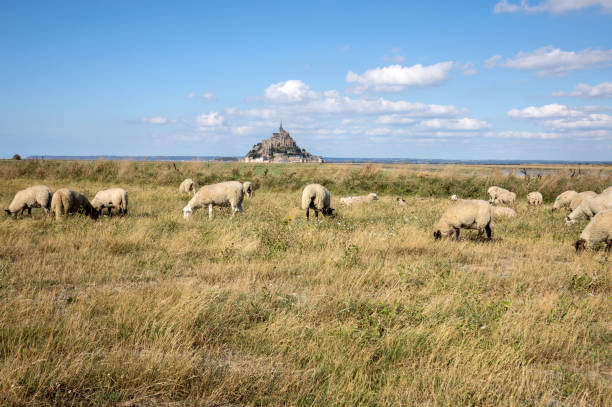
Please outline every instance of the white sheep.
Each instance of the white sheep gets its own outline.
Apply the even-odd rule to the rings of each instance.
[[[510,218],[518,216],[515,210],[511,208],[505,207],[496,206],[492,206],[492,215],[493,219],[496,219],[504,217]]]
[[[397,197],[396,200],[397,204],[401,206],[407,206],[407,202],[402,198],[401,197]]]
[[[111,209],[114,208],[118,211],[121,216],[127,214],[128,204],[128,194],[123,188],[113,188],[111,189],[98,191],[91,202],[92,205],[100,214],[103,208],[108,208],[108,216],[111,216]]]
[[[5,211],[9,215],[16,216],[19,211],[22,215],[27,208],[29,216],[31,214],[31,209],[40,207],[44,209],[46,214],[48,215],[51,206],[52,194],[50,189],[44,185],[36,185],[17,192],[14,197],[9,206]]]
[[[612,246],[612,209],[608,209],[600,212],[594,216],[585,228],[578,239],[574,244],[574,246],[577,252],[582,250],[587,246],[594,247],[598,246],[602,242],[606,243],[606,251],[609,252]]]
[[[54,214],[57,219],[61,218],[64,214],[75,213],[82,209],[84,213],[94,219],[98,218],[98,212],[91,204],[85,195],[79,192],[65,188],[61,188],[54,193],[51,202],[51,214]]]
[[[359,204],[360,203],[371,202],[379,199],[376,193],[370,193],[370,194],[363,196],[344,197],[340,199],[340,202],[345,205]]]
[[[210,219],[213,215],[213,206],[231,206],[232,210],[232,216],[237,212],[243,212],[242,205],[245,193],[251,197],[252,187],[249,182],[242,183],[237,181],[228,181],[215,184],[202,186],[195,195],[183,209],[184,218],[188,219],[194,211],[208,205]]]
[[[454,232],[456,239],[459,239],[459,234],[461,228],[478,230],[478,237],[479,239],[485,231],[489,240],[491,236],[492,207],[487,201],[481,200],[459,200],[447,209],[435,227],[433,235],[436,240],[450,235]]]
[[[194,180],[190,178],[186,178],[180,185],[179,188],[179,192],[181,193],[185,193],[189,194],[193,193],[194,197],[195,195],[197,190],[197,186]]]
[[[581,203],[584,199],[589,199],[594,197],[598,195],[598,194],[592,191],[586,191],[584,192],[578,193],[574,199],[570,202],[570,206],[569,207],[571,211],[575,210]]]
[[[493,186],[489,188],[488,188],[487,192],[490,198],[488,202],[492,203],[494,202],[498,195],[500,195],[504,193],[508,193],[511,192],[503,188],[497,186]]]
[[[612,194],[601,194],[589,199],[583,199],[578,207],[571,212],[566,218],[566,224],[569,225],[573,224],[582,219],[590,219],[598,213],[606,209],[612,209]]]
[[[543,201],[543,197],[541,193],[536,191],[537,192],[532,192],[527,195],[527,201],[529,205],[533,205],[535,206],[542,205]]]
[[[303,189],[301,204],[302,209],[306,210],[306,219],[309,220],[309,210],[313,209],[315,213],[315,217],[318,218],[319,210],[325,216],[332,216],[334,209],[330,207],[331,199],[331,194],[326,188],[319,184],[309,184]]]
[[[573,190],[569,190],[562,193],[558,196],[556,198],[552,208],[552,211],[558,210],[564,208],[569,208],[572,201],[578,194],[579,193]]]
[[[455,194],[453,194],[450,198],[451,201],[456,201],[458,200],[458,196]]]
[[[507,191],[502,193],[496,195],[496,196],[492,203],[496,205],[503,204],[510,204],[510,205],[514,204],[514,203],[516,199],[516,193]]]

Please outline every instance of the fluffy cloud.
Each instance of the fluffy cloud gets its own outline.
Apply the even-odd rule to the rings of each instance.
[[[213,93],[209,92],[206,92],[202,94],[201,97],[206,100],[213,100],[215,99],[215,95]]]
[[[530,5],[528,1],[522,0],[518,3],[510,3],[506,0],[503,0],[495,4],[493,11],[495,13],[515,13],[520,12],[528,14],[542,13],[547,12],[553,14],[560,14],[571,11],[592,7],[599,7],[606,12],[612,11],[612,0],[546,0],[534,5]]]
[[[432,119],[421,122],[421,126],[431,129],[437,129],[456,130],[460,131],[469,130],[479,130],[490,127],[487,122],[465,117],[467,118],[455,119]]]
[[[522,109],[513,109],[508,112],[508,116],[513,118],[528,119],[546,119],[562,117],[568,117],[572,116],[575,117],[583,115],[580,111],[568,108],[567,106],[556,104],[552,104],[539,107],[532,106]]]
[[[301,102],[315,97],[315,93],[311,91],[306,84],[299,80],[289,80],[271,85],[264,92],[266,99],[270,101],[279,103],[288,102],[290,103]]]
[[[204,128],[215,127],[220,126],[224,124],[224,117],[217,112],[212,112],[206,113],[200,115],[196,117],[196,123],[200,128]]]
[[[612,82],[603,82],[599,84],[594,86],[586,84],[578,84],[572,92],[557,92],[553,93],[553,96],[570,96],[586,98],[612,98]]]
[[[537,71],[538,75],[543,76],[551,75],[558,76],[564,75],[572,71],[590,68],[596,68],[612,64],[612,50],[600,50],[586,49],[578,52],[570,51],[564,51],[550,46],[546,46],[530,52],[520,52],[513,58],[509,58],[502,62],[501,56],[497,55],[490,58],[485,62],[485,67],[490,68],[496,66],[500,66],[523,70],[530,70]]]
[[[147,118],[148,117],[142,117],[140,120],[141,123],[151,124],[162,125],[168,123],[168,119],[166,117],[156,116],[155,117],[151,117]]]
[[[447,79],[449,73],[453,66],[453,62],[448,61],[426,66],[419,64],[410,67],[406,67],[399,65],[394,65],[368,70],[360,75],[351,71],[346,74],[346,81],[352,85],[350,91],[358,94],[370,89],[383,92],[397,92],[401,91],[407,87],[414,86],[422,87],[435,85],[442,82]]]

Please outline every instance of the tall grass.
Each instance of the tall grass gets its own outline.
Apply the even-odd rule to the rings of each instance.
[[[612,313],[612,265],[603,250],[575,254],[571,246],[585,223],[566,228],[562,213],[552,213],[549,206],[528,209],[523,199],[517,204],[518,218],[495,221],[491,243],[475,242],[475,233],[463,232],[460,240],[433,241],[432,226],[451,203],[445,196],[459,186],[479,197],[490,183],[527,190],[534,186],[516,177],[469,168],[451,169],[366,166],[259,166],[236,164],[180,163],[175,171],[171,163],[99,162],[0,163],[0,203],[8,203],[16,190],[41,181],[54,188],[68,185],[89,195],[112,184],[124,185],[130,195],[129,216],[93,220],[77,214],[54,222],[35,209],[31,218],[0,218],[0,405],[400,405],[607,406],[612,398]],[[216,210],[212,221],[203,210],[185,222],[180,211],[190,197],[178,195],[178,181],[194,174],[200,183],[230,178],[258,180],[260,188],[233,219],[228,209]],[[300,185],[311,180],[328,183],[338,218],[307,222],[300,208]],[[342,191],[359,192],[373,189],[382,197],[370,205],[342,208],[337,202]],[[557,177],[564,187],[596,189],[602,182],[595,177],[580,179]],[[403,193],[409,206],[396,207],[394,194]],[[555,190],[552,175],[537,184]]]

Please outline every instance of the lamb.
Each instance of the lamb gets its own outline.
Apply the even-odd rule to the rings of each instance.
[[[454,232],[457,240],[459,239],[459,234],[461,228],[478,230],[478,238],[482,237],[482,232],[486,232],[488,240],[491,238],[492,207],[487,201],[481,200],[460,200],[452,206],[447,209],[440,220],[435,227],[433,235],[436,240],[450,235]]]
[[[553,205],[552,211],[558,210],[564,208],[569,208],[572,201],[579,194],[575,191],[573,190],[569,190],[562,193],[558,196],[557,196]]]
[[[516,199],[516,193],[506,191],[508,192],[502,192],[501,194],[497,194],[496,198],[491,202],[496,205],[503,204],[514,204],[514,203]]]
[[[488,202],[492,203],[494,202],[498,195],[500,195],[504,193],[508,193],[511,192],[503,188],[495,186],[491,186],[487,191],[487,192],[490,198]]]
[[[527,195],[527,201],[529,205],[533,205],[535,206],[542,205],[543,201],[543,197],[541,193],[539,192],[532,192]]]
[[[573,224],[582,219],[590,219],[598,213],[606,209],[612,209],[612,194],[601,194],[591,198],[582,200],[581,204],[566,217],[566,224],[569,225]]]
[[[220,183],[202,186],[195,195],[183,209],[183,215],[185,219],[188,219],[194,211],[208,205],[209,213],[209,218],[212,219],[213,213],[213,206],[231,206],[232,210],[232,216],[237,212],[243,212],[242,204],[245,193],[250,197],[252,193],[252,187],[250,182],[242,183],[238,181],[228,181]]]
[[[94,208],[100,213],[104,208],[108,208],[108,216],[111,216],[111,209],[116,208],[121,216],[127,214],[128,200],[128,194],[123,188],[113,188],[111,189],[105,190],[97,192],[91,203]]]
[[[581,203],[584,199],[592,198],[598,195],[595,192],[591,191],[586,191],[584,192],[578,193],[576,197],[572,200],[569,207],[571,211],[575,210]]]
[[[36,185],[17,192],[14,197],[9,206],[5,211],[9,215],[15,217],[19,211],[22,215],[27,208],[29,216],[31,214],[31,209],[34,208],[42,207],[48,216],[51,204],[52,196],[51,190],[46,185]]]
[[[318,218],[319,210],[325,216],[332,216],[334,209],[330,207],[331,199],[331,194],[326,188],[319,184],[309,184],[304,189],[302,195],[302,209],[306,210],[306,219],[309,220],[309,210],[313,209],[315,213],[315,217]]]
[[[612,247],[612,210],[608,209],[600,212],[592,218],[581,234],[578,240],[573,244],[577,252],[581,251],[587,246],[594,247],[598,246],[602,242],[606,243],[606,251],[609,252]]]
[[[197,190],[197,186],[193,179],[189,178],[187,178],[180,184],[179,188],[179,192],[181,193],[185,193],[190,194],[193,192],[194,197],[195,195]]]
[[[378,197],[376,193],[371,193],[365,196],[344,197],[340,199],[340,202],[345,205],[359,204],[360,203],[371,202],[375,200],[378,200]]]
[[[518,216],[517,215],[516,211],[514,209],[506,207],[494,206],[492,206],[492,215],[493,219],[497,219],[502,217],[506,217],[510,218]]]
[[[61,188],[54,193],[51,202],[51,214],[55,215],[56,219],[60,219],[63,215],[76,212],[83,208],[85,214],[89,216],[93,219],[97,219],[98,215],[98,212],[90,203],[86,196],[76,191],[65,188]]]

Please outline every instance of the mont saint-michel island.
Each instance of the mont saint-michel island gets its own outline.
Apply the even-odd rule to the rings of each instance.
[[[272,137],[263,140],[253,146],[243,159],[244,162],[263,162],[286,163],[309,163],[307,162],[323,163],[322,157],[313,155],[308,152],[304,149],[299,147],[295,141],[290,135],[290,133],[284,130],[281,123],[278,132],[272,134]]]

